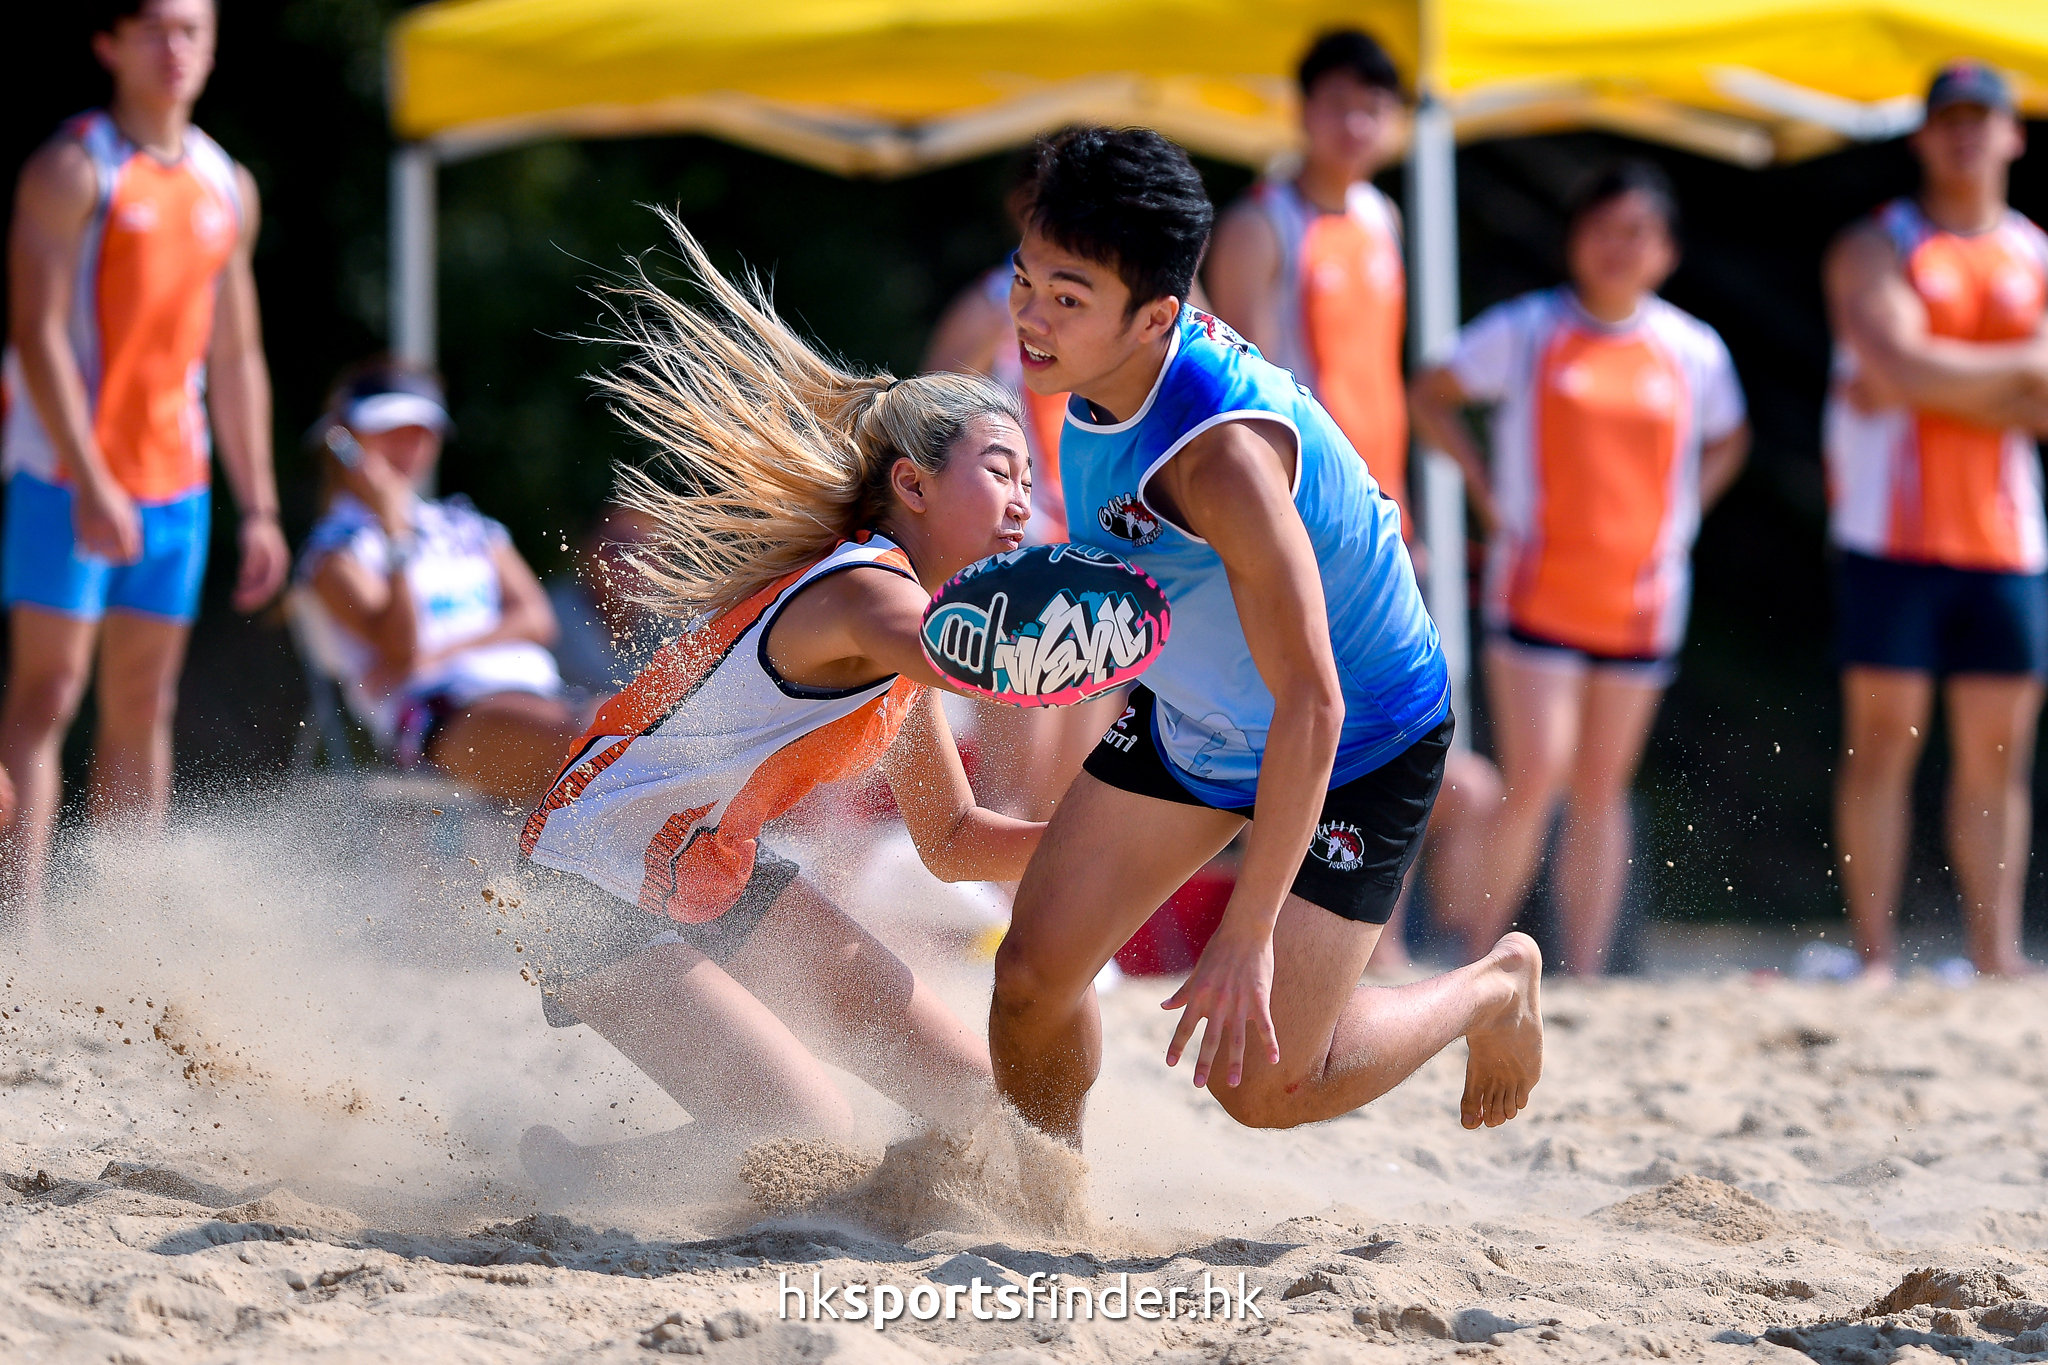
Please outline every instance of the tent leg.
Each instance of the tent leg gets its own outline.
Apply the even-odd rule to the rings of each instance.
[[[436,271],[436,197],[437,157],[430,144],[413,143],[400,146],[392,155],[390,175],[390,202],[389,339],[392,352],[398,359],[431,366],[437,356]]]
[[[1417,364],[1433,363],[1447,354],[1456,337],[1460,319],[1454,129],[1450,109],[1440,100],[1426,93],[1416,114],[1410,156],[1407,212],[1413,256],[1412,345]],[[1422,528],[1428,552],[1427,602],[1440,634],[1450,677],[1459,748],[1470,745],[1471,642],[1468,623],[1464,489],[1459,467],[1442,452],[1425,448],[1420,453]]]

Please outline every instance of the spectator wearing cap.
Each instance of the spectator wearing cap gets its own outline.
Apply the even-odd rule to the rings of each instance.
[[[561,697],[562,682],[550,651],[558,629],[547,595],[501,524],[483,515],[465,497],[425,498],[450,426],[439,380],[424,370],[377,360],[346,371],[334,389],[326,417],[316,426],[325,492],[323,510],[301,555],[296,574],[331,627],[344,698],[351,710],[404,767],[424,762],[489,795],[524,802],[543,791],[580,729]]]
[[[2048,647],[2048,538],[2036,437],[2048,429],[2048,236],[2006,204],[2008,169],[2025,144],[2006,81],[1983,63],[1962,60],[1942,68],[1929,87],[1924,125],[1908,141],[1923,174],[1917,197],[1896,199],[1848,229],[1829,250],[1823,276],[1837,351],[1825,433],[1837,578],[1837,649],[1844,704],[1843,754],[1837,768],[1836,865],[1866,975],[1887,980],[1896,968],[1895,920],[1908,844],[1910,787],[1939,682],[1946,702],[1950,742],[1949,857],[1963,895],[1969,953],[1980,973],[2022,973],[2019,913],[2030,838],[2030,776]]]

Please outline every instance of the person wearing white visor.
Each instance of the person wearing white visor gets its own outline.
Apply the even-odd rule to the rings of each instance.
[[[345,371],[312,433],[322,470],[322,512],[300,556],[297,577],[311,591],[317,628],[326,627],[346,703],[403,767],[424,762],[487,794],[525,803],[545,788],[580,727],[561,697],[562,683],[550,647],[558,627],[546,593],[504,529],[461,496],[425,497],[451,426],[439,381],[429,372],[380,360]]]

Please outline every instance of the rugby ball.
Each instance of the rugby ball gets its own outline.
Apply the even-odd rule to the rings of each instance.
[[[1149,575],[1104,550],[1078,543],[1025,547],[991,556],[967,567],[940,588],[923,614],[920,642],[927,660],[961,690],[1006,704],[1027,707],[1073,705],[1119,687],[1143,673],[1168,641],[1171,616],[1165,595]]]

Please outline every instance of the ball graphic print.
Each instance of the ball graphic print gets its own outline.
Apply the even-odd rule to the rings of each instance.
[[[1119,687],[1143,673],[1167,642],[1170,632],[1170,608],[1152,577],[1106,551],[1084,544],[1030,546],[988,557],[964,569],[936,592],[924,615],[919,641],[930,664],[964,690],[1001,703],[1026,707],[1074,705]]]

